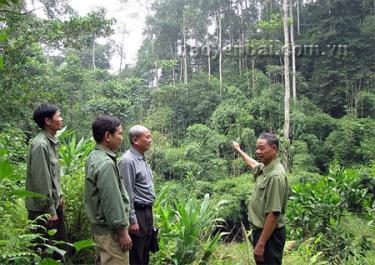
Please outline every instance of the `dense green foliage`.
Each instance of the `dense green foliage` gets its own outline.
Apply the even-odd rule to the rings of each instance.
[[[146,19],[145,36],[135,66],[127,66],[118,73],[110,73],[110,60],[116,47],[110,41],[100,45],[96,39],[109,37],[114,31],[115,21],[107,16],[105,9],[97,9],[81,17],[65,0],[40,0],[46,15],[44,19],[27,10],[26,0],[1,0],[0,5],[0,152],[0,263],[28,264],[32,261],[41,262],[40,254],[32,250],[32,239],[38,236],[31,229],[35,224],[28,222],[24,196],[39,196],[24,192],[25,164],[29,142],[38,130],[32,121],[31,113],[41,102],[53,102],[59,105],[67,128],[59,135],[62,183],[66,204],[66,219],[69,239],[80,252],[66,259],[68,263],[91,263],[93,258],[91,236],[82,201],[85,158],[95,145],[90,137],[90,125],[94,117],[100,114],[111,114],[122,118],[125,129],[139,122],[149,127],[153,134],[153,148],[146,154],[155,176],[158,198],[155,209],[156,221],[160,228],[160,251],[152,257],[155,264],[253,264],[252,253],[248,239],[247,203],[253,187],[252,175],[241,159],[236,156],[230,145],[231,140],[237,140],[248,154],[254,154],[254,144],[261,131],[273,131],[281,137],[281,155],[287,149],[291,188],[288,212],[288,247],[285,264],[374,264],[375,256],[375,203],[375,153],[372,146],[375,141],[375,2],[370,0],[290,1],[294,18],[289,20],[295,32],[296,52],[296,98],[292,100],[290,142],[282,137],[284,122],[284,78],[282,52],[283,35],[282,30],[281,1],[240,0],[230,1],[161,0],[148,3],[151,13]],[[120,151],[129,147],[126,139]],[[40,264],[56,264],[49,259]]]

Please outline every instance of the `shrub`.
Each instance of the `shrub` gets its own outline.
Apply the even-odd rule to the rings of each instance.
[[[347,210],[363,211],[368,207],[371,194],[358,183],[359,178],[357,171],[349,170],[342,170],[336,163],[330,166],[330,172],[328,176],[323,176],[319,179],[313,181],[298,183],[293,186],[287,213],[288,222],[290,227],[290,237],[296,239],[300,239],[311,236],[324,235],[317,245],[317,250],[322,252],[333,264],[338,264],[356,254],[351,250],[354,248],[353,241],[353,234],[343,230],[341,226],[342,220]]]
[[[154,264],[189,264],[193,263],[200,264],[207,264],[211,256],[214,252],[222,235],[221,233],[213,233],[219,227],[223,220],[217,218],[218,211],[209,205],[209,196],[207,193],[202,201],[192,198],[185,200],[178,197],[172,202],[165,199],[168,197],[169,189],[167,184],[159,193],[155,208],[156,222],[160,229],[160,251],[155,254],[152,258]]]
[[[25,162],[27,156],[28,150],[26,142],[26,138],[27,138],[25,134],[22,130],[18,128],[12,127],[9,125],[4,127],[0,134],[0,149],[5,150],[6,148],[8,155],[9,161],[14,164],[19,163]]]
[[[85,159],[94,147],[96,143],[92,139],[88,139],[82,138],[77,142],[75,131],[71,130],[66,130],[66,126],[63,130],[59,131],[57,136],[61,142],[59,150],[61,170],[61,175],[68,175],[73,173],[78,170],[84,169]]]
[[[61,183],[65,204],[65,208],[64,210],[66,226],[69,242],[74,242],[91,238],[90,224],[84,211],[84,203],[83,199],[84,195],[84,186],[85,176],[84,167],[87,156],[91,152],[95,145],[93,140],[83,138],[77,142],[75,132],[71,130],[65,130],[60,133],[59,138],[61,141],[60,152],[62,172]],[[85,250],[74,257],[73,260],[76,263],[80,263],[89,260],[93,256],[90,250]]]
[[[372,146],[372,144],[375,140],[375,120],[365,118],[359,119],[349,115],[339,120],[339,128],[331,133],[327,138],[326,143],[333,155],[342,165],[347,166],[353,165],[359,161],[366,163],[368,163],[375,158]]]

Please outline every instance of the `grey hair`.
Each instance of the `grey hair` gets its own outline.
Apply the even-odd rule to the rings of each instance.
[[[131,127],[128,132],[128,135],[130,143],[133,144],[133,139],[140,136],[143,133],[149,131],[149,129],[144,126],[140,125],[135,125]]]
[[[264,139],[268,141],[266,142],[270,145],[276,145],[277,151],[279,150],[279,141],[276,135],[273,133],[272,133],[265,132],[261,134],[258,139]]]

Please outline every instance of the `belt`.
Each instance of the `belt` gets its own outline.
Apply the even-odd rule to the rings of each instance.
[[[134,208],[137,209],[143,209],[152,208],[152,204],[146,204],[135,202],[134,203]]]
[[[252,231],[255,231],[253,232],[258,231],[262,231],[263,229],[264,228],[260,228],[253,226],[251,226]],[[276,231],[281,230],[286,228],[284,227],[286,226],[281,226],[283,227],[275,228],[274,231]]]

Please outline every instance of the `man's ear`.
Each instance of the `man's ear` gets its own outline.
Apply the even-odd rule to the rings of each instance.
[[[45,125],[50,125],[51,124],[50,119],[51,118],[46,117],[44,121]]]
[[[273,144],[272,147],[272,148],[277,154],[278,148],[277,150],[277,145]]]
[[[108,131],[106,131],[104,135],[104,140],[105,142],[109,142],[110,140],[110,132]]]

